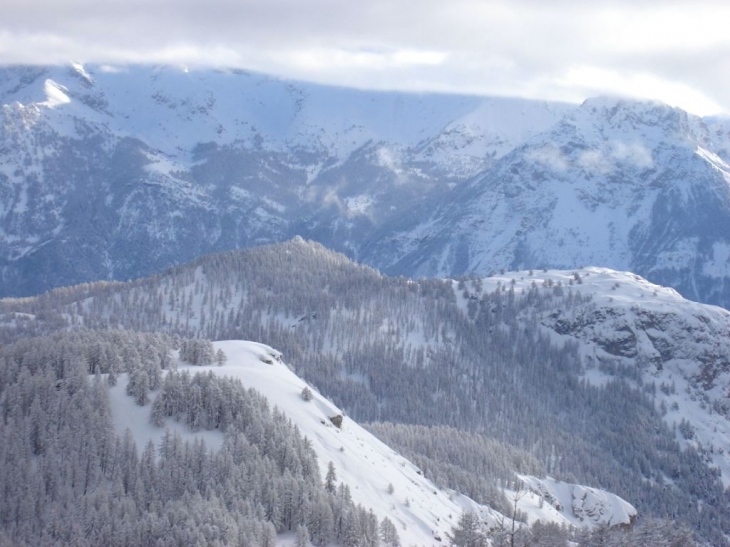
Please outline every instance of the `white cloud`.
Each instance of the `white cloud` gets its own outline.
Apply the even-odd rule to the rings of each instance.
[[[730,34],[726,30],[730,7],[725,1],[630,0],[596,1],[560,0],[553,2],[530,0],[371,0],[347,3],[341,0],[103,0],[5,0],[0,25],[0,63],[58,63],[73,60],[102,63],[144,62],[243,67],[299,79],[369,88],[497,94],[574,101],[605,92],[659,99],[700,114],[730,108]]]
[[[557,172],[564,172],[568,167],[568,161],[560,149],[553,145],[547,145],[538,149],[532,150],[528,153],[527,158],[545,167]]]
[[[654,167],[654,162],[652,154],[646,147],[639,143],[634,143],[628,144],[617,141],[611,142],[611,156],[618,161],[632,164],[636,167],[646,169],[650,169]]]
[[[631,70],[604,69],[596,67],[581,66],[569,68],[561,78],[556,79],[555,86],[561,88],[572,89],[584,96],[592,96],[598,94],[628,94],[641,98],[659,100],[673,106],[688,109],[700,114],[711,114],[723,110],[721,105],[699,90],[685,83],[667,80],[659,76],[646,72],[635,72]]]
[[[379,52],[369,51],[359,51],[337,50],[322,48],[306,49],[308,50],[282,52],[277,58],[280,63],[285,64],[302,71],[316,70],[321,72],[325,71],[329,72],[355,69],[377,71],[393,69],[402,69],[420,66],[435,66],[441,64],[447,56],[443,53],[434,51],[403,50]]]
[[[600,150],[589,150],[581,153],[578,158],[578,164],[584,169],[590,172],[602,175],[608,174],[613,171],[613,165]]]

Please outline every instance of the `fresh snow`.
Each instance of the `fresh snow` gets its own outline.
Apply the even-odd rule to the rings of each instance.
[[[104,111],[75,100],[78,108],[69,114],[100,124],[109,124],[117,135],[134,137],[171,156],[192,150],[197,143],[212,142],[224,145],[236,142],[253,143],[257,134],[263,137],[269,146],[324,148],[333,156],[344,157],[370,141],[392,143],[398,148],[424,146],[433,139],[450,141],[456,127],[477,134],[495,135],[491,140],[477,139],[478,146],[472,146],[464,153],[474,158],[493,152],[502,155],[533,133],[553,125],[572,105],[513,99],[428,94],[416,96],[397,92],[372,92],[276,79],[265,75],[234,70],[188,70],[184,67],[102,66],[74,63],[69,67],[46,67],[45,100],[40,100],[32,85],[17,85],[5,90],[0,74],[0,95],[5,103],[16,100],[24,104],[36,104],[52,107],[72,101],[62,90],[79,90],[75,95],[99,98]],[[6,79],[11,86],[13,75]]]
[[[140,451],[151,441],[152,441],[158,449],[166,429],[178,433],[184,438],[190,440],[203,440],[208,448],[218,450],[223,444],[223,434],[219,431],[213,431],[205,430],[193,432],[185,425],[174,420],[166,420],[164,428],[153,425],[150,421],[150,413],[151,405],[159,392],[150,392],[150,403],[144,407],[137,405],[133,397],[126,394],[126,387],[128,383],[128,374],[123,374],[119,376],[117,384],[110,388],[110,404],[114,429],[117,435],[124,435],[126,430],[130,430]]]
[[[433,545],[435,534],[445,539],[445,534],[458,520],[463,507],[458,502],[459,498],[437,488],[419,472],[415,466],[346,416],[340,430],[330,422],[330,418],[344,413],[310,386],[314,398],[306,403],[300,396],[307,383],[301,379],[282,361],[279,353],[268,346],[251,342],[227,341],[214,343],[215,350],[222,349],[229,359],[224,366],[190,367],[190,372],[211,370],[218,375],[238,378],[248,388],[253,388],[266,396],[271,405],[283,411],[310,441],[317,455],[322,478],[326,475],[329,461],[334,463],[338,481],[349,485],[354,502],[373,509],[380,519],[388,516],[396,525],[403,545]],[[388,494],[388,484],[393,484],[394,494]]]
[[[447,534],[458,521],[460,514],[466,510],[476,511],[488,526],[496,526],[501,517],[497,512],[453,491],[439,489],[408,460],[390,448],[346,416],[340,430],[331,423],[330,418],[344,413],[300,378],[283,361],[280,353],[266,345],[248,341],[223,341],[214,343],[215,350],[221,349],[229,359],[224,365],[194,366],[178,361],[177,368],[191,373],[212,371],[216,375],[240,379],[245,387],[255,389],[267,398],[271,406],[283,411],[310,441],[317,456],[322,478],[326,475],[328,463],[332,461],[335,467],[338,481],[349,485],[354,502],[373,509],[379,519],[387,517],[396,525],[403,545],[436,545],[447,540]],[[129,428],[141,450],[150,440],[159,445],[166,428],[177,432],[186,439],[203,439],[209,448],[219,449],[223,442],[223,435],[216,431],[192,431],[186,426],[170,419],[166,420],[165,428],[153,426],[149,419],[151,404],[140,408],[126,392],[127,375],[120,375],[117,385],[110,389],[110,400],[115,431],[121,435]],[[600,522],[624,522],[617,509],[610,513],[602,506],[623,507],[627,516],[632,514],[630,504],[609,493],[572,484],[576,493],[589,492],[592,497],[583,505],[584,510],[600,516],[581,519],[574,506],[572,512],[559,510],[549,503],[538,504],[538,494],[530,494],[520,501],[520,509],[526,511],[531,522],[537,520],[591,527]],[[309,386],[313,396],[310,402],[303,401],[301,393],[305,386]],[[520,477],[527,484],[538,483],[541,479]],[[392,483],[393,495],[387,491]]]
[[[63,86],[49,79],[45,81],[44,89],[47,99],[41,105],[51,108],[70,103],[71,99],[66,95],[67,89]]]
[[[711,132],[702,119],[658,103],[598,97],[569,112],[556,124],[530,137],[453,193],[448,199],[412,219],[404,219],[379,243],[374,243],[357,258],[392,275],[439,277],[467,274],[487,275],[498,269],[539,267],[568,268],[594,265],[634,271],[656,282],[672,285],[690,299],[725,304],[728,263],[707,251],[713,244],[728,242],[721,227],[726,223],[730,178],[728,134]]]

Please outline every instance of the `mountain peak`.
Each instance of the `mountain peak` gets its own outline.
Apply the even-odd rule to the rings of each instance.
[[[602,110],[620,108],[664,108],[671,109],[672,107],[660,101],[651,99],[638,98],[620,95],[605,94],[587,98],[581,103],[581,108],[602,109]]]
[[[701,119],[677,107],[673,107],[660,101],[616,96],[598,96],[584,101],[574,115],[575,122],[589,121],[609,129],[622,131],[659,132],[664,139],[668,135],[685,137],[690,136],[694,139],[700,139],[702,123]]]

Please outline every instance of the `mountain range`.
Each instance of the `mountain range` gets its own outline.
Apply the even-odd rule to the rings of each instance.
[[[150,274],[208,253],[285,240],[300,234],[389,274],[415,276],[485,275],[507,269],[602,267],[629,270],[700,302],[729,305],[728,268],[730,127],[724,118],[703,119],[660,103],[601,97],[576,105],[514,99],[363,91],[286,81],[241,71],[189,71],[183,67],[115,66],[111,65],[0,68],[0,296],[32,295],[54,287],[101,279],[122,280]]]
[[[126,329],[217,340],[257,340],[279,349],[295,373],[421,468],[439,487],[456,490],[507,515],[502,488],[513,489],[515,472],[522,474],[535,491],[563,489],[547,479],[604,489],[634,505],[641,516],[667,518],[688,525],[710,545],[725,545],[730,523],[727,519],[730,437],[728,338],[730,311],[686,300],[675,290],[650,283],[635,274],[600,268],[508,271],[494,276],[450,280],[391,277],[299,237],[286,243],[208,256],[133,283],[101,282],[57,289],[37,297],[0,300],[0,340],[6,343],[60,331]]]

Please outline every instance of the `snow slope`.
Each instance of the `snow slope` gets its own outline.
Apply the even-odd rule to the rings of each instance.
[[[272,406],[276,406],[286,414],[311,441],[318,458],[322,478],[326,475],[328,462],[333,461],[339,481],[349,484],[354,501],[374,510],[380,519],[387,516],[396,524],[402,543],[423,545],[434,544],[434,534],[445,539],[445,534],[457,521],[462,509],[457,496],[453,499],[449,492],[440,491],[409,462],[345,416],[341,429],[331,424],[330,417],[343,414],[341,410],[314,390],[312,400],[306,403],[301,397],[301,392],[307,384],[293,373],[281,360],[281,355],[267,346],[249,342],[230,341],[215,343],[215,347],[224,350],[229,360],[223,367],[214,366],[210,368],[217,374],[240,378],[246,387],[252,387],[267,397]],[[394,494],[388,494],[389,483],[394,486]],[[269,365],[264,360],[273,361]]]
[[[306,403],[300,393],[307,384],[299,378],[282,362],[280,353],[265,345],[252,342],[226,341],[214,343],[215,348],[223,350],[229,359],[224,366],[193,366],[180,362],[179,369],[187,368],[191,373],[211,371],[218,375],[240,379],[246,388],[253,388],[266,396],[272,406],[281,409],[311,442],[318,459],[321,477],[325,477],[330,460],[334,463],[338,481],[349,485],[354,502],[373,509],[380,519],[387,516],[396,526],[403,545],[430,545],[439,543],[434,537],[445,538],[465,507],[480,511],[487,522],[495,522],[494,512],[456,493],[437,489],[414,465],[374,437],[346,416],[341,428],[335,427],[329,419],[343,412],[313,389],[313,399]],[[140,449],[150,440],[159,445],[165,430],[149,423],[150,405],[139,407],[125,391],[126,375],[122,375],[118,384],[110,390],[114,428],[120,435],[129,427]],[[179,432],[185,438],[202,438],[208,447],[217,448],[223,443],[223,434],[210,431],[192,432],[185,426],[169,419],[164,426]],[[387,492],[391,483],[394,489],[393,494]]]
[[[0,95],[4,104],[19,108],[34,108],[53,125],[65,117],[83,118],[90,123],[107,124],[116,135],[136,138],[169,156],[185,158],[198,143],[228,144],[253,140],[256,134],[268,148],[307,146],[321,147],[343,156],[371,140],[386,142],[401,148],[426,145],[433,138],[450,147],[446,135],[473,135],[468,148],[469,154],[477,157],[492,152],[490,146],[500,144],[501,155],[520,141],[554,123],[571,106],[524,100],[464,96],[365,91],[284,80],[239,70],[188,70],[182,67],[106,66],[77,64],[67,67],[10,67],[0,72]],[[51,114],[47,108],[67,106]]]
[[[312,388],[312,401],[302,400],[301,393],[307,383],[295,375],[283,361],[279,352],[263,344],[243,341],[224,341],[214,343],[215,349],[223,350],[228,359],[225,365],[193,366],[180,362],[178,368],[187,368],[191,373],[211,371],[217,375],[239,378],[243,384],[260,392],[275,406],[282,410],[311,442],[317,455],[322,478],[326,475],[329,461],[334,463],[338,481],[349,485],[354,502],[373,509],[379,519],[387,516],[396,526],[403,545],[436,545],[445,540],[463,510],[476,511],[488,526],[495,527],[501,518],[497,512],[453,491],[438,489],[409,461],[380,441],[346,416],[340,429],[329,420],[333,416],[342,415],[342,411]],[[598,490],[572,485],[576,492],[590,492],[593,497],[584,503],[584,511],[591,515],[591,519],[580,519],[574,512],[562,511],[549,503],[538,506],[537,496],[526,497],[519,508],[527,511],[532,522],[538,520],[590,527],[603,522],[611,524],[626,522],[633,515],[630,504],[611,494]],[[161,441],[164,429],[149,424],[149,406],[139,408],[125,392],[126,375],[122,375],[119,382],[111,391],[112,416],[116,431],[121,434],[129,427],[141,449],[150,440],[156,443]],[[224,440],[221,433],[208,431],[192,432],[183,425],[168,419],[165,426],[178,432],[186,438],[202,438],[210,448],[218,448]],[[610,504],[624,509],[623,515],[616,510],[610,514],[602,508]],[[391,484],[394,492],[388,493]],[[537,483],[540,479],[530,477]]]

